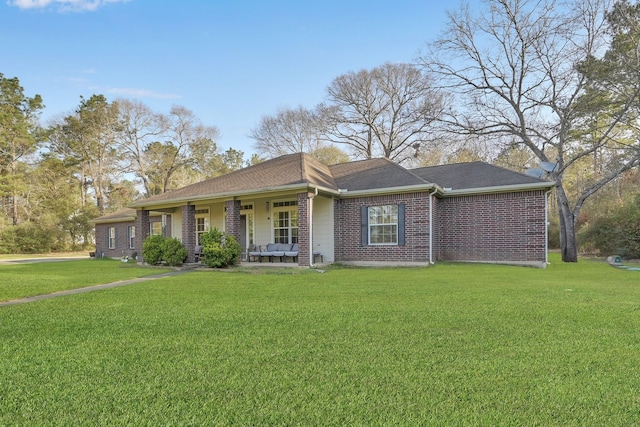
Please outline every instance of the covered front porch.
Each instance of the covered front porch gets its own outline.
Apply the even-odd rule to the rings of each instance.
[[[214,227],[234,236],[241,245],[241,261],[243,266],[261,265],[292,266],[300,266],[305,267],[332,262],[334,249],[333,210],[333,199],[331,195],[324,195],[310,189],[303,192],[275,192],[268,194],[251,194],[190,201],[177,206],[153,207],[154,212],[161,209],[172,217],[171,227],[165,231],[165,235],[180,239],[188,252],[187,263],[195,263],[201,235]],[[263,257],[254,255],[269,244],[295,245],[296,256],[285,256]],[[141,230],[149,230],[149,210],[142,208],[137,211],[137,220],[136,229]],[[143,232],[138,234],[136,246],[142,254],[142,243],[146,237]]]

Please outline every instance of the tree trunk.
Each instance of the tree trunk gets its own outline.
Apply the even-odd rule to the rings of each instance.
[[[17,161],[14,159],[16,158],[15,149],[12,152],[13,158],[11,162],[11,172],[12,176],[11,180],[12,192],[12,222],[13,226],[17,226],[19,221],[18,212],[18,202],[17,179]]]
[[[574,214],[570,208],[568,199],[564,190],[561,186],[556,186],[557,192],[556,190],[560,224],[560,242],[562,258],[562,262],[578,262],[578,255],[576,234],[575,225],[575,218]]]

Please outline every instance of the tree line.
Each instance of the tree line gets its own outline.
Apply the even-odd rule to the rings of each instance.
[[[215,127],[204,125],[190,110],[181,106],[173,106],[168,114],[157,113],[141,102],[121,99],[110,102],[102,94],[80,99],[79,106],[70,114],[54,119],[48,127],[42,127],[37,119],[44,106],[40,96],[26,97],[17,77],[7,78],[0,74],[0,219],[0,252],[55,250],[67,249],[92,242],[92,218],[124,208],[139,197],[147,197],[243,167],[243,152],[232,148],[222,151],[218,145],[219,130]]]
[[[482,159],[520,171],[534,169],[555,182],[551,240],[558,243],[564,261],[577,262],[579,239],[584,237],[584,247],[598,248],[592,229],[616,209],[632,203],[638,190],[640,157],[640,5],[629,1],[577,0],[561,3],[554,0],[489,0],[474,10],[467,4],[450,13],[441,36],[426,44],[413,64],[391,63],[338,76],[327,87],[325,100],[313,108],[295,107],[264,116],[250,134],[263,158],[304,151],[329,164],[364,158],[384,157],[409,166]],[[215,127],[203,125],[187,108],[175,106],[167,115],[154,112],[138,101],[119,99],[109,102],[102,94],[83,99],[74,113],[61,118],[45,129],[36,122],[44,103],[39,96],[26,97],[17,79],[0,76],[0,198],[4,227],[17,227],[22,223],[49,224],[76,242],[90,237],[87,219],[125,206],[136,198],[153,195],[260,161],[256,155],[245,162],[243,153],[232,148],[222,152],[218,145],[219,132]]]

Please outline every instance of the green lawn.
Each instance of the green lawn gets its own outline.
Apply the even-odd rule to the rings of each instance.
[[[83,260],[45,263],[0,265],[0,301],[5,301],[71,289],[158,274],[170,270],[141,267],[131,264],[124,264],[117,260],[105,259],[97,260],[88,258]]]
[[[324,274],[309,270],[249,272],[194,272],[149,282],[0,309],[0,425],[504,425],[637,425],[640,419],[640,272],[622,271],[594,261],[566,265],[555,259],[546,270],[504,266],[440,264],[430,268],[385,269],[329,268]]]

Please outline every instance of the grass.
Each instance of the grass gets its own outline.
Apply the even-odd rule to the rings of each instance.
[[[154,269],[127,264],[127,268],[119,268],[125,265],[116,260],[106,259],[85,259],[84,260],[47,263],[0,265],[0,301],[7,301],[20,298],[44,294],[65,290],[135,278],[156,274],[167,271],[163,269]]]
[[[442,264],[426,269],[374,269],[336,268],[325,271],[197,272],[129,286],[0,309],[0,425],[506,425],[635,425],[640,419],[640,367],[636,361],[640,339],[640,272],[626,272],[590,260],[566,266],[555,259],[547,270],[502,266]]]

